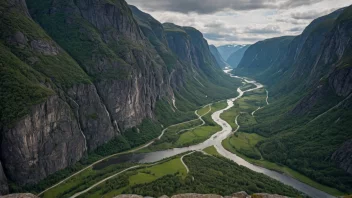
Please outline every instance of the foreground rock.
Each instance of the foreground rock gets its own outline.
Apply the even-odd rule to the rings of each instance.
[[[4,196],[1,196],[1,198],[38,198],[37,196],[29,193],[25,193],[21,194],[12,194]]]
[[[230,196],[226,196],[224,197],[220,195],[210,194],[198,194],[192,193],[175,195],[170,198],[287,198],[289,197],[279,195],[275,195],[263,193],[259,193],[251,195],[249,195],[245,192],[243,191],[241,192],[235,193]],[[137,195],[120,195],[116,197],[114,198],[144,198],[143,196]],[[169,198],[168,196],[164,195],[159,198]]]

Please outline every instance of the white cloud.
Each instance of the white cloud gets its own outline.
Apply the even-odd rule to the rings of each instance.
[[[319,17],[339,8],[351,5],[352,0],[215,0],[134,0],[127,0],[128,3],[136,6],[142,10],[150,14],[161,22],[171,22],[181,26],[191,26],[201,31],[205,36],[210,44],[218,45],[229,44],[250,44],[265,39],[285,35],[300,34],[302,31],[314,18]]]

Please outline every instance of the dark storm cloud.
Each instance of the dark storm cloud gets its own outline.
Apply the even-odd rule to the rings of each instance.
[[[140,6],[151,11],[171,11],[175,12],[186,13],[195,12],[201,14],[209,14],[228,9],[233,10],[253,10],[269,8],[275,8],[284,9],[296,7],[304,5],[310,5],[318,2],[322,0],[126,0],[130,4]]]

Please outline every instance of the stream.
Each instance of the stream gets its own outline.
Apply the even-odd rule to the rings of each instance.
[[[95,169],[102,169],[112,164],[125,163],[125,162],[142,163],[154,163],[163,159],[175,156],[179,154],[191,151],[199,151],[211,146],[215,146],[216,150],[224,157],[231,160],[239,165],[244,166],[253,171],[264,174],[285,184],[291,186],[296,189],[304,193],[313,198],[331,198],[335,197],[324,192],[299,181],[287,175],[261,167],[252,164],[248,162],[236,155],[226,150],[221,144],[223,140],[224,140],[232,134],[233,134],[233,130],[231,126],[225,121],[220,118],[220,115],[225,111],[231,109],[234,105],[234,101],[235,101],[242,97],[244,93],[252,91],[263,88],[263,85],[255,81],[251,80],[251,81],[244,78],[231,75],[231,77],[238,78],[243,80],[248,83],[254,84],[257,87],[244,91],[243,92],[240,88],[236,89],[239,94],[236,98],[228,99],[227,101],[228,105],[226,108],[213,113],[211,117],[218,124],[222,127],[222,130],[211,136],[209,139],[202,143],[195,145],[187,147],[170,149],[166,150],[147,153],[131,153],[118,156],[99,163],[94,166]],[[234,131],[237,132],[240,127],[238,124],[238,128]],[[223,70],[228,73],[232,70]]]

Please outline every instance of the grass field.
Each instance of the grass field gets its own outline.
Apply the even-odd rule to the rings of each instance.
[[[186,132],[181,135],[175,144],[176,147],[180,147],[189,146],[195,144],[200,143],[206,140],[218,131],[222,130],[220,126],[203,126]]]
[[[259,135],[255,134],[251,134],[239,132],[236,133],[230,137],[228,139],[229,144],[238,152],[241,153],[241,154],[254,159],[262,159],[261,155],[259,151],[256,147],[256,144],[260,141],[264,140],[265,138]]]
[[[202,116],[206,115],[209,110],[210,110],[211,106],[212,105],[208,105],[199,110],[197,110],[198,115]]]
[[[107,198],[113,197],[122,193],[127,189],[136,185],[150,183],[158,179],[167,175],[177,175],[183,178],[185,178],[187,175],[186,169],[182,163],[179,157],[172,159],[150,167],[142,168],[135,170],[128,171],[127,173],[120,175],[112,179],[112,181],[107,181],[93,189],[80,197],[94,198],[98,198],[102,197]],[[121,185],[111,186],[114,181],[115,180],[125,181]]]
[[[237,125],[235,119],[236,121],[237,114],[238,116],[240,112],[238,108],[236,107],[234,107],[226,111],[220,115],[220,118],[228,122],[234,131],[237,127],[239,126]]]
[[[266,105],[266,92],[264,88],[256,90],[249,92],[247,92],[243,95],[245,96],[241,98],[235,102],[235,107],[239,108],[240,112],[245,112],[250,114],[254,111],[259,107],[262,107]]]
[[[98,170],[96,170],[92,167],[75,176],[58,186],[52,189],[51,189],[43,194],[42,197],[46,198],[57,197],[68,197],[87,188],[97,182],[118,172],[131,166],[133,166],[133,164],[129,164],[125,163],[127,164],[119,164],[110,166],[104,169]]]
[[[179,147],[191,146],[202,142],[206,140],[222,128],[219,126],[212,120],[211,115],[215,112],[224,108],[228,105],[226,101],[221,101],[204,107],[196,112],[202,117],[205,122],[204,126],[199,126],[202,124],[201,120],[194,120],[190,122],[184,123],[168,128],[164,135],[161,139],[156,141],[149,147],[139,151],[140,152],[149,152],[168,149]],[[211,106],[211,112],[209,110]],[[191,129],[193,130],[186,130]]]
[[[250,83],[247,83],[245,84],[241,87],[239,88],[243,91],[244,91],[255,88],[257,87],[255,85]]]
[[[207,153],[208,154],[212,155],[213,156],[221,157],[223,156],[219,154],[214,146],[210,146],[210,147],[204,149],[203,151]]]

